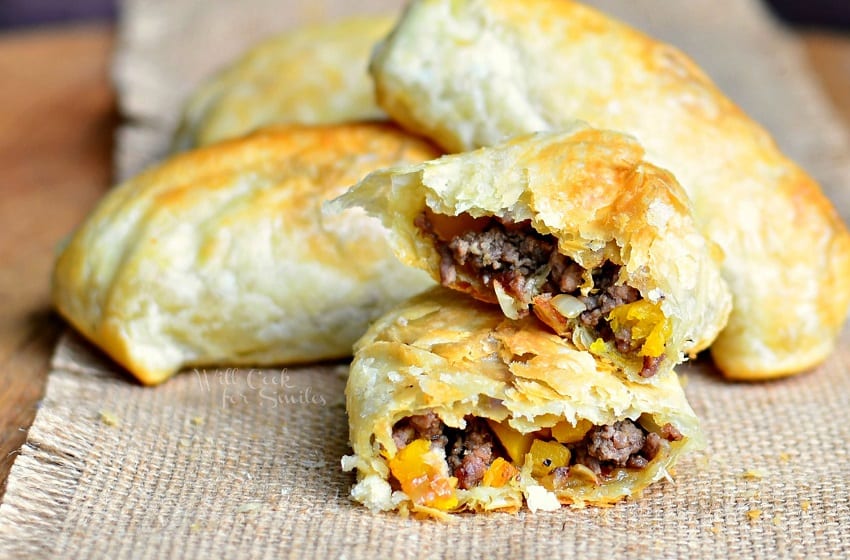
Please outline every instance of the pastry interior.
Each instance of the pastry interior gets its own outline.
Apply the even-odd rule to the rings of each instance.
[[[559,250],[558,240],[552,235],[536,231],[529,220],[515,222],[495,216],[474,217],[466,213],[455,216],[442,215],[427,208],[414,221],[422,235],[431,240],[440,258],[440,282],[444,286],[470,294],[480,300],[499,304],[507,317],[516,319],[528,314],[529,307],[539,319],[561,336],[570,337],[576,345],[602,356],[614,354],[634,367],[641,377],[653,377],[666,357],[665,346],[673,330],[659,304],[644,298],[639,290],[623,281],[622,263],[612,260],[619,251],[607,251],[611,255],[597,266],[586,268]]]
[[[512,427],[509,419],[498,420],[470,415],[463,417],[465,426],[455,427],[446,425],[433,410],[418,414],[404,417],[393,425],[392,438],[397,448],[392,456],[383,449],[389,470],[389,481],[393,489],[404,492],[415,509],[453,511],[490,506],[494,509],[519,509],[524,493],[531,507],[546,507],[535,502],[530,487],[539,486],[552,493],[560,503],[611,503],[650,483],[684,444],[684,438],[677,428],[669,423],[659,426],[648,413],[634,420],[626,418],[609,425],[594,425],[586,419],[574,423],[561,419],[549,426],[525,434]]]

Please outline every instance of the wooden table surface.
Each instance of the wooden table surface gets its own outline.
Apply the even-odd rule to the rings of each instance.
[[[112,139],[116,123],[115,96],[108,79],[109,56],[113,45],[113,29],[100,25],[84,27],[62,27],[0,35],[0,156],[0,306],[0,499],[8,471],[32,421],[44,390],[51,352],[63,328],[62,321],[49,309],[49,275],[55,246],[85,215],[110,184]],[[845,121],[850,127],[850,36],[809,32],[802,34],[813,68]]]

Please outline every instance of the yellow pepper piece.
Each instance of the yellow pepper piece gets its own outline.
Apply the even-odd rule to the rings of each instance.
[[[514,429],[507,424],[494,421],[488,419],[487,422],[507,452],[512,461],[518,464],[522,463],[525,455],[531,447],[534,437],[533,433],[523,434]]]
[[[569,422],[565,421],[560,422],[551,428],[552,437],[561,443],[574,443],[582,440],[587,433],[592,427],[592,422],[582,419],[575,425]]]
[[[658,357],[664,353],[666,341],[672,333],[672,326],[669,321],[664,315],[659,305],[646,300],[640,300],[616,307],[609,314],[608,319],[614,332],[626,327],[630,329],[633,342],[642,344],[639,352],[640,356]]]
[[[556,468],[568,466],[570,461],[570,451],[563,445],[557,442],[550,442],[539,440],[535,440],[532,445],[529,452],[532,460],[532,475],[536,477],[543,477],[553,472]]]
[[[589,347],[590,352],[599,355],[606,351],[606,344],[602,338],[597,338]]]
[[[399,481],[402,491],[409,496],[414,503],[442,510],[450,510],[459,505],[455,490],[457,483],[457,478],[448,476],[448,467],[444,458],[430,449],[430,441],[426,439],[419,439],[412,442],[397,453],[388,463],[393,476]]]
[[[497,488],[502,487],[519,472],[516,468],[503,458],[499,457],[494,460],[485,473],[481,483],[482,485]]]

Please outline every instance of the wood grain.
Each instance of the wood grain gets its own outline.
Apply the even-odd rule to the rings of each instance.
[[[108,81],[108,64],[114,36],[110,27],[94,26],[0,35],[0,75],[4,76],[0,97],[0,266],[0,498],[13,457],[24,441],[44,389],[51,352],[63,324],[50,310],[48,281],[55,245],[75,226],[110,184],[112,136],[116,122],[114,96]],[[813,68],[846,122],[850,127],[850,36],[810,32],[802,35]]]
[[[112,42],[112,28],[89,26],[13,33],[0,36],[0,73],[4,81],[0,93],[0,249],[0,437],[0,496],[15,453],[23,443],[44,389],[51,351],[64,325],[49,309],[49,275],[55,246],[81,219],[110,184],[112,135],[115,124],[114,98],[107,75]]]
[[[824,89],[847,125],[850,127],[850,34],[841,34],[811,31],[803,34],[804,42],[809,59],[815,72],[819,78]]]

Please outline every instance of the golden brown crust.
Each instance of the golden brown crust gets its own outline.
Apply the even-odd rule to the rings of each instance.
[[[361,206],[381,219],[391,233],[390,242],[402,261],[430,272],[437,281],[441,279],[441,256],[432,239],[415,224],[423,210],[445,216],[494,216],[517,222],[528,221],[539,234],[552,234],[558,241],[558,251],[590,271],[609,261],[621,266],[619,281],[639,290],[644,299],[659,306],[673,330],[668,336],[662,371],[670,371],[685,353],[694,353],[708,346],[723,327],[732,304],[711,250],[694,225],[686,197],[671,174],[643,161],[643,150],[636,140],[624,135],[575,124],[570,132],[521,136],[507,143],[412,166],[402,166],[373,172],[333,204],[337,207]],[[640,367],[632,360],[623,360],[610,346],[598,352],[638,378]],[[579,326],[569,335],[580,349],[589,349],[597,335]],[[474,288],[464,290],[478,295]]]
[[[364,120],[384,119],[385,115],[376,105],[372,82],[367,73],[368,58],[375,43],[391,28],[393,21],[390,17],[360,17],[300,28],[262,41],[207,81],[193,93],[184,106],[182,118],[173,142],[175,150],[184,150],[240,136],[263,126],[294,123],[307,124],[331,124]]]
[[[435,288],[404,303],[377,320],[357,345],[346,392],[353,455],[342,460],[347,469],[357,468],[358,483],[351,494],[370,508],[384,510],[416,506],[404,495],[390,493],[388,459],[398,451],[392,437],[393,425],[403,418],[428,411],[434,412],[449,426],[461,427],[467,414],[507,423],[524,434],[567,420],[575,425],[582,419],[601,426],[625,419],[645,418],[660,426],[670,422],[685,436],[645,469],[624,471],[622,480],[595,485],[587,484],[556,491],[552,497],[526,473],[504,488],[479,488],[459,493],[459,508],[475,511],[515,510],[525,496],[529,507],[545,509],[553,503],[605,504],[638,494],[643,488],[663,477],[681,452],[703,445],[698,423],[674,374],[652,385],[631,382],[613,368],[545,329],[539,322],[530,317],[517,322],[506,319],[497,309],[445,288]]]
[[[422,0],[413,3],[398,26],[377,52],[371,64],[381,106],[406,127],[430,137],[449,150],[462,150],[499,142],[502,138],[538,130],[561,129],[574,119],[635,135],[647,149],[647,160],[672,171],[692,199],[701,230],[725,252],[723,273],[733,292],[734,308],[727,327],[712,348],[714,359],[726,376],[742,379],[762,379],[796,373],[818,364],[830,352],[850,306],[850,235],[833,207],[810,176],[781,154],[771,137],[722,94],[688,57],[670,46],[654,40],[594,10],[569,0],[510,0],[476,1]]]
[[[110,191],[66,245],[56,261],[53,279],[53,301],[61,315],[144,383],[157,384],[185,365],[283,364],[350,356],[351,344],[364,332],[370,320],[402,299],[432,284],[424,274],[397,263],[384,238],[385,232],[376,221],[358,212],[322,218],[320,205],[367,172],[394,163],[420,161],[437,155],[433,148],[389,125],[361,125],[326,127],[286,127],[262,131],[248,137],[175,156]]]

